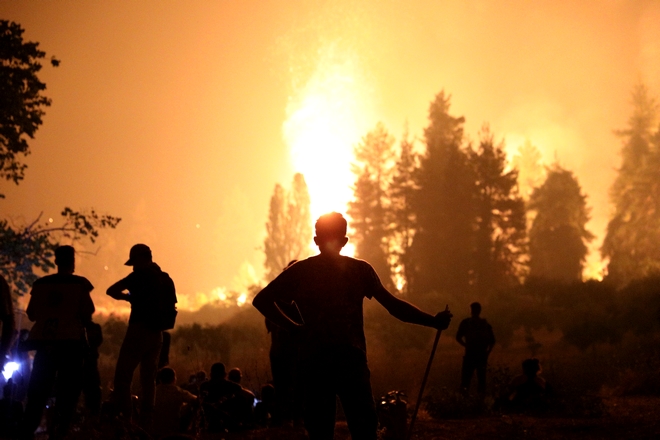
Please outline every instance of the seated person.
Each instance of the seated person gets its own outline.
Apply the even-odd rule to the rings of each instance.
[[[242,390],[241,386],[226,379],[227,375],[225,365],[219,362],[212,365],[210,376],[209,380],[200,385],[200,393],[203,403],[208,432],[221,432],[237,427],[237,421],[231,410],[234,403],[233,399],[240,395]]]
[[[235,414],[240,428],[247,428],[251,426],[253,422],[253,408],[255,399],[255,395],[248,389],[241,387],[241,392],[236,397],[235,402],[235,406],[232,410]],[[227,378],[230,381],[240,385],[242,377],[241,369],[235,368],[228,372]]]
[[[256,423],[262,426],[266,426],[270,425],[273,415],[277,411],[276,404],[276,390],[272,384],[267,384],[262,387],[261,392],[261,401],[258,402],[255,408],[254,414]]]
[[[156,386],[154,415],[153,434],[155,438],[158,438],[182,432],[181,419],[182,410],[186,404],[190,404],[196,401],[197,397],[191,393],[181,388],[176,385],[176,372],[171,368],[167,367],[162,369],[158,372],[159,385]]]
[[[516,377],[512,380],[509,386],[510,392],[508,398],[510,404],[514,409],[523,410],[543,410],[547,408],[547,399],[549,392],[549,387],[544,379],[539,375],[541,371],[541,366],[538,359],[526,359],[522,364],[523,374]]]

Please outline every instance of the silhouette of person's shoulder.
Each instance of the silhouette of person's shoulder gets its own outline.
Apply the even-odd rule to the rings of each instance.
[[[83,287],[88,290],[92,290],[93,286],[90,281],[86,278],[78,275],[72,274],[63,274],[57,273],[42,277],[37,280],[33,283],[33,287],[44,285],[55,285],[59,284],[70,285],[79,285]]]

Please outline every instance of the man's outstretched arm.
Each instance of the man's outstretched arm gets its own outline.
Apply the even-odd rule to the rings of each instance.
[[[380,304],[384,306],[389,313],[396,318],[404,322],[412,323],[443,330],[447,328],[453,315],[447,310],[440,312],[434,316],[427,313],[421,310],[414,305],[391,294],[388,290],[382,286],[374,292],[374,297]]]

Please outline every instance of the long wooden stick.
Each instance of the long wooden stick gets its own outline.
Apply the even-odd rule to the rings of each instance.
[[[418,396],[415,408],[412,416],[408,431],[407,440],[411,439],[416,418],[422,399],[424,390],[431,368],[442,330],[438,329],[436,334],[431,353],[422,382],[420,390]]]

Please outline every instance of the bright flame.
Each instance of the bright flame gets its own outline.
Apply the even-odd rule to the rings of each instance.
[[[351,171],[350,163],[354,160],[353,147],[368,130],[368,117],[374,113],[367,107],[371,100],[367,97],[369,89],[359,72],[357,57],[350,53],[340,51],[337,45],[331,44],[322,49],[319,62],[311,78],[288,101],[287,112],[288,117],[283,126],[284,139],[290,148],[292,164],[295,172],[303,173],[307,183],[311,200],[310,210],[313,221],[323,214],[332,211],[346,213],[347,204],[352,196],[352,186],[355,177]],[[352,255],[352,246],[347,246],[342,253]]]
[[[6,382],[7,381],[13,376],[13,373],[19,370],[20,366],[17,362],[7,362],[4,367],[2,373]]]

